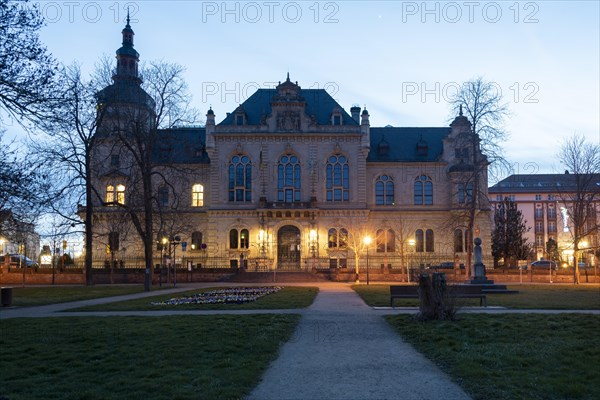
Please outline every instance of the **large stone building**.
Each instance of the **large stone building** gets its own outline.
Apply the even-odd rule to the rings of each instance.
[[[586,204],[587,211],[582,209],[584,225],[579,243],[580,252],[579,261],[589,266],[597,264],[596,257],[600,242],[598,227],[600,223],[600,175],[579,175],[566,173],[562,174],[521,174],[511,175],[489,188],[490,202],[495,208],[503,199],[508,198],[516,203],[528,228],[525,237],[532,244],[536,259],[549,259],[554,257],[548,251],[548,243],[553,241],[558,245],[559,260],[567,265],[573,265],[572,257],[574,249],[574,226],[571,214],[575,212],[573,200],[579,197],[585,200],[580,204]],[[587,205],[585,199],[591,196],[591,201]]]
[[[244,266],[251,269],[296,269],[363,266],[368,254],[373,266],[397,268],[466,259],[466,217],[476,181],[479,195],[474,228],[486,245],[484,250],[489,256],[490,216],[487,200],[487,161],[470,129],[470,122],[461,113],[449,127],[417,128],[373,127],[367,109],[352,105],[348,114],[324,89],[304,89],[288,78],[273,89],[260,89],[219,122],[212,108],[207,112],[205,126],[156,130],[151,157],[156,169],[152,181],[156,213],[153,235],[159,247],[176,236],[187,245],[183,254],[178,246],[177,262],[208,266]],[[123,46],[117,52],[117,68],[113,84],[99,93],[100,109],[106,112],[94,157],[95,185],[105,198],[95,204],[95,254],[104,256],[107,243],[123,260],[143,254],[139,234],[126,222],[119,222],[125,208],[139,202],[140,195],[133,158],[116,138],[126,125],[153,131],[152,123],[130,123],[143,116],[152,121],[155,103],[141,88],[137,70],[138,54],[133,48],[133,32],[128,24],[123,31]],[[372,237],[372,245],[365,244],[365,236]],[[475,169],[480,179],[472,180]]]

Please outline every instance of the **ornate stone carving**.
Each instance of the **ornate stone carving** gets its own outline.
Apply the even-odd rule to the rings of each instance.
[[[277,120],[277,129],[280,130],[287,131],[296,130],[300,130],[300,116],[299,112],[295,111],[282,111],[278,113]]]

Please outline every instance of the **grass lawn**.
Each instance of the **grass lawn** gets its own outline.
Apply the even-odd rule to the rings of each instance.
[[[419,351],[435,362],[475,399],[587,399],[600,399],[600,349],[597,345],[597,336],[600,331],[600,316],[575,314],[547,315],[522,314],[516,315],[479,315],[460,315],[458,322],[419,322],[409,315],[386,316],[387,321],[410,343]]]
[[[600,286],[582,285],[577,286],[571,285],[509,285],[507,289],[518,290],[519,294],[493,295],[487,295],[487,306],[501,306],[510,308],[527,309],[600,309]],[[353,285],[352,287],[369,306],[389,306],[390,302],[389,295],[389,285]],[[395,299],[394,306],[419,306],[418,299]],[[479,306],[479,299],[457,299],[457,304],[467,306]]]
[[[35,306],[75,301],[104,297],[115,296],[136,293],[140,293],[144,291],[143,285],[139,284],[138,285],[116,286],[55,286],[33,287],[13,287],[13,306]]]
[[[12,400],[51,399],[231,399],[245,397],[257,383],[270,361],[276,358],[279,347],[290,338],[299,319],[298,315],[220,315],[216,316],[120,317],[103,317],[24,319],[3,320],[0,326],[0,395]]]
[[[200,289],[173,294],[113,303],[67,310],[70,311],[115,311],[182,310],[223,310],[246,309],[285,309],[304,308],[309,306],[314,300],[318,292],[318,287],[285,287],[278,292],[265,296],[253,302],[240,304],[198,304],[176,305],[165,305],[157,306],[151,305],[151,302],[155,302],[167,300],[175,297],[179,297],[198,293],[215,289],[215,288]]]

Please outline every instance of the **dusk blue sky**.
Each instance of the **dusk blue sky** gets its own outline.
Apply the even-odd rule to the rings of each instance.
[[[514,173],[556,172],[562,169],[555,157],[564,137],[577,133],[596,143],[600,140],[599,113],[600,82],[599,5],[598,1],[490,2],[409,2],[391,1],[285,2],[212,2],[208,1],[68,2],[39,2],[47,21],[41,38],[53,55],[64,63],[78,62],[89,72],[102,54],[113,54],[119,46],[127,8],[130,7],[136,47],[142,61],[161,59],[182,64],[187,68],[186,77],[194,97],[194,104],[204,115],[211,104],[219,122],[259,86],[270,87],[286,77],[286,73],[303,88],[326,88],[348,112],[353,103],[368,107],[372,126],[446,126],[451,115],[445,98],[461,82],[480,76],[497,84],[513,114],[505,124],[510,137],[505,144],[506,156],[515,166]],[[528,166],[531,162],[539,165],[539,169]]]

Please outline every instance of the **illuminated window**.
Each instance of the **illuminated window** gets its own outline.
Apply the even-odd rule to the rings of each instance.
[[[230,249],[237,249],[239,248],[244,249],[248,249],[250,245],[250,237],[248,229],[243,229],[239,231],[236,229],[231,229],[229,236],[229,245]]]
[[[202,207],[203,205],[203,195],[204,197],[203,189],[203,185],[199,184],[194,184],[192,187],[192,207]]]
[[[348,244],[348,231],[344,228],[339,229],[339,232],[336,228],[332,228],[328,230],[328,247],[333,248],[346,249]]]
[[[115,186],[113,185],[106,185],[106,195],[105,200],[108,205],[114,205],[117,203],[123,205],[125,204],[125,186],[121,184]]]

